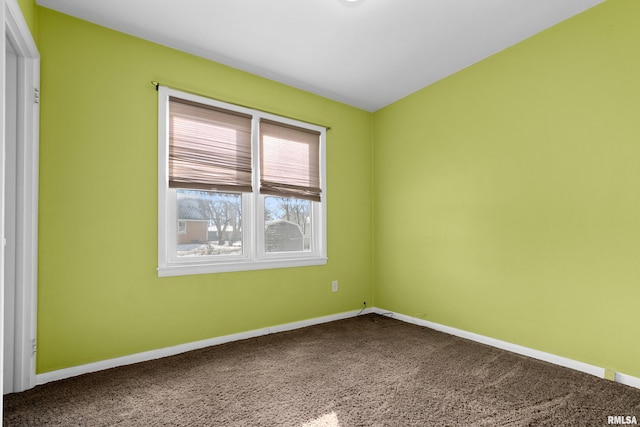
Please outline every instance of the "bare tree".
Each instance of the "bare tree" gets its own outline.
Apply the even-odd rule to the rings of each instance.
[[[219,241],[231,240],[241,228],[241,196],[234,194],[200,192],[198,198],[199,208],[203,214],[213,223],[217,230]],[[232,229],[232,236],[229,237],[227,229],[230,225]]]
[[[266,215],[268,219],[272,220],[279,219],[283,219],[298,224],[304,234],[308,225],[307,221],[310,216],[311,202],[306,200],[291,198],[273,198],[276,203],[271,209],[267,209]]]

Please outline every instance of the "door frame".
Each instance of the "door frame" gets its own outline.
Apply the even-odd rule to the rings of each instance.
[[[14,392],[26,390],[36,385],[36,333],[38,258],[38,198],[39,144],[40,56],[32,35],[16,0],[3,0],[5,36],[11,43],[16,53],[18,64],[17,104],[16,197],[16,275],[14,373]],[[4,179],[2,179],[2,226],[4,231],[5,198],[4,189]],[[5,147],[3,123],[2,130],[2,146],[3,152]],[[5,106],[4,79],[1,100]],[[3,46],[3,57],[6,57],[6,46]],[[1,111],[4,123],[5,112]],[[4,270],[0,280],[4,281]]]

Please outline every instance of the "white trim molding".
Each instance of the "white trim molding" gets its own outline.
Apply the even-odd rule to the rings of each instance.
[[[4,265],[6,240],[5,233],[5,147],[5,136],[6,132],[5,123],[6,111],[5,113],[6,96],[5,92],[6,70],[6,61],[8,49],[6,45],[6,35],[0,42],[0,49],[1,53],[0,60],[0,159],[0,315],[0,363],[3,368],[5,363],[4,358],[4,301],[5,297],[4,286],[5,267]],[[6,33],[6,9],[4,0],[0,0],[0,27],[3,33]],[[3,386],[4,393],[4,369],[0,370],[0,382]],[[3,416],[3,409],[2,400],[3,393],[0,393],[0,417]]]
[[[370,313],[373,309],[365,309],[346,312],[279,325],[213,338],[135,354],[106,360],[58,370],[39,374],[35,377],[37,385],[111,368],[157,359],[230,342],[242,340],[306,327],[354,317],[360,314]]]
[[[614,381],[625,385],[640,389],[640,378],[620,373],[616,372],[615,374]]]
[[[485,336],[416,318],[378,308],[374,307],[363,310],[357,310],[253,330],[150,351],[58,370],[36,375],[36,384],[39,385],[54,381],[111,368],[167,357],[190,351],[235,341],[247,339],[306,327],[349,318],[364,314],[373,313],[393,318],[397,320],[425,327],[504,350],[533,358],[603,378],[605,374],[605,369],[585,363]],[[614,373],[616,382],[640,389],[640,378],[620,373]]]
[[[22,391],[35,386],[35,351],[37,296],[38,210],[39,152],[40,55],[33,37],[16,0],[5,0],[5,36],[12,44],[16,52],[18,63],[17,112],[17,147],[16,230],[16,293],[14,391]]]
[[[596,376],[600,378],[605,378],[605,368],[600,367],[564,357],[504,341],[459,329],[444,325],[378,308],[372,308],[372,312],[381,315],[385,315],[404,322],[426,327],[435,330],[511,352],[529,357]],[[615,372],[614,381],[640,389],[640,378]]]

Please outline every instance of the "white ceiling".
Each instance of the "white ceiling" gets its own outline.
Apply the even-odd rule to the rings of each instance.
[[[599,3],[605,0],[363,0],[354,6],[341,0],[37,0],[38,4],[82,19],[190,53],[370,111],[374,111]]]

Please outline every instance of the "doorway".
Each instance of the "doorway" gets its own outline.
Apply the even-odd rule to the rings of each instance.
[[[5,244],[1,260],[4,265],[0,279],[4,294],[2,339],[3,377],[3,394],[26,390],[36,385],[35,360],[36,334],[37,258],[38,146],[40,57],[35,43],[16,0],[0,1],[4,6],[4,63],[1,71],[6,74],[0,102],[4,104],[4,124],[3,128],[5,157],[0,179],[4,189],[2,202],[4,221],[3,239]]]

